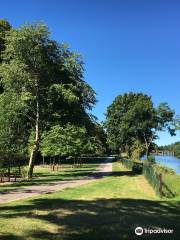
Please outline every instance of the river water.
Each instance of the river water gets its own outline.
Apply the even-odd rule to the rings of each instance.
[[[172,156],[155,156],[155,159],[157,163],[171,168],[178,174],[180,174],[180,159],[177,158]]]

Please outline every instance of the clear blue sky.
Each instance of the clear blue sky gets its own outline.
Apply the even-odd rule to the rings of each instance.
[[[104,119],[104,114],[107,107],[117,95],[130,91],[141,92],[151,95],[155,106],[160,102],[168,102],[170,106],[175,110],[177,114],[180,114],[180,2],[176,0],[152,0],[150,1],[140,0],[56,0],[8,0],[0,2],[0,13],[2,18],[6,18],[15,28],[25,22],[42,21],[48,25],[53,37],[58,41],[68,42],[73,50],[77,51],[83,55],[86,69],[85,80],[94,88],[97,93],[98,102],[93,112],[98,117],[100,121]],[[180,133],[175,137],[171,137],[166,133],[161,133],[157,144],[166,144],[180,140]]]

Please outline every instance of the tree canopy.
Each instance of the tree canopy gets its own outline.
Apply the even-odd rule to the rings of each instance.
[[[179,158],[180,158],[180,142],[175,142],[175,143],[168,145],[163,146],[159,146],[158,149],[163,150],[171,151],[174,152],[175,156]]]
[[[9,22],[4,19],[0,19],[0,56],[1,54],[5,49],[5,39],[6,35],[9,31],[11,28],[11,24],[10,26]],[[2,62],[1,55],[0,57],[0,62]]]
[[[33,24],[26,24],[17,29],[8,29],[8,35],[3,35],[5,45],[2,55],[2,62],[0,66],[0,73],[1,83],[3,87],[3,93],[0,97],[0,102],[3,107],[6,103],[9,108],[7,118],[12,119],[18,119],[18,124],[22,124],[26,130],[25,138],[23,128],[20,129],[21,132],[19,141],[23,141],[25,147],[30,146],[31,151],[30,155],[28,176],[32,177],[34,163],[38,152],[42,149],[43,153],[48,152],[55,155],[58,150],[56,143],[53,147],[54,154],[47,148],[47,142],[52,146],[51,142],[53,133],[58,145],[63,143],[57,134],[61,134],[69,139],[71,137],[69,148],[70,155],[74,146],[78,153],[78,136],[84,132],[91,133],[90,129],[95,124],[89,112],[93,107],[96,102],[96,94],[89,84],[84,81],[83,73],[84,75],[83,61],[81,55],[71,51],[67,45],[58,43],[51,39],[47,26],[41,23],[35,23]],[[9,137],[7,130],[3,126],[0,131],[4,135],[4,139]],[[18,107],[11,111],[12,104],[11,99],[15,99],[15,103]],[[75,141],[75,135],[77,135],[77,141]],[[11,126],[9,123],[8,127],[10,130]],[[6,119],[6,114],[2,116]],[[40,143],[43,138],[43,144]],[[63,152],[69,152],[63,149]],[[15,132],[14,137],[18,134]],[[80,136],[79,140],[83,140]]]
[[[107,109],[105,125],[107,131],[108,141],[111,147],[117,150],[121,148],[121,150],[128,149],[130,155],[131,147],[137,139],[140,143],[145,145],[146,151],[146,155],[150,154],[149,153],[149,148],[153,140],[157,138],[157,131],[161,131],[167,129],[171,135],[175,134],[175,130],[172,125],[174,113],[166,103],[162,103],[156,108],[154,107],[152,102],[151,97],[141,93],[134,93],[130,92],[123,95],[119,95]]]

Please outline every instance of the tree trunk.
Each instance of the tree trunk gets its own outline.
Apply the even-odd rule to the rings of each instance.
[[[10,173],[11,171],[10,166],[8,166],[8,182],[10,182]]]
[[[38,145],[37,147],[38,143],[35,143],[31,152],[29,163],[29,165],[27,177],[28,179],[32,178],[34,165],[38,150]]]
[[[32,149],[29,162],[29,166],[27,176],[28,179],[32,178],[34,165],[36,158],[39,148],[39,98],[38,81],[36,77],[35,81],[36,79],[35,85],[36,83],[36,117],[35,134],[35,140],[34,145]]]
[[[149,152],[149,146],[151,145],[147,145],[146,148],[146,160],[148,160]]]
[[[147,136],[144,134],[144,138],[146,147],[146,160],[148,160],[149,153],[149,149],[151,144],[154,137],[153,132],[152,135],[149,139],[145,137]],[[149,140],[149,141],[148,142],[148,140]]]

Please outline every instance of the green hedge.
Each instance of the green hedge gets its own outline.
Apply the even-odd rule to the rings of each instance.
[[[133,165],[133,161],[131,160],[125,159],[121,159],[121,161],[128,169],[132,169]]]
[[[153,170],[154,168],[155,172],[165,174],[169,174],[174,175],[175,173],[175,171],[171,168],[158,164],[153,164]]]

